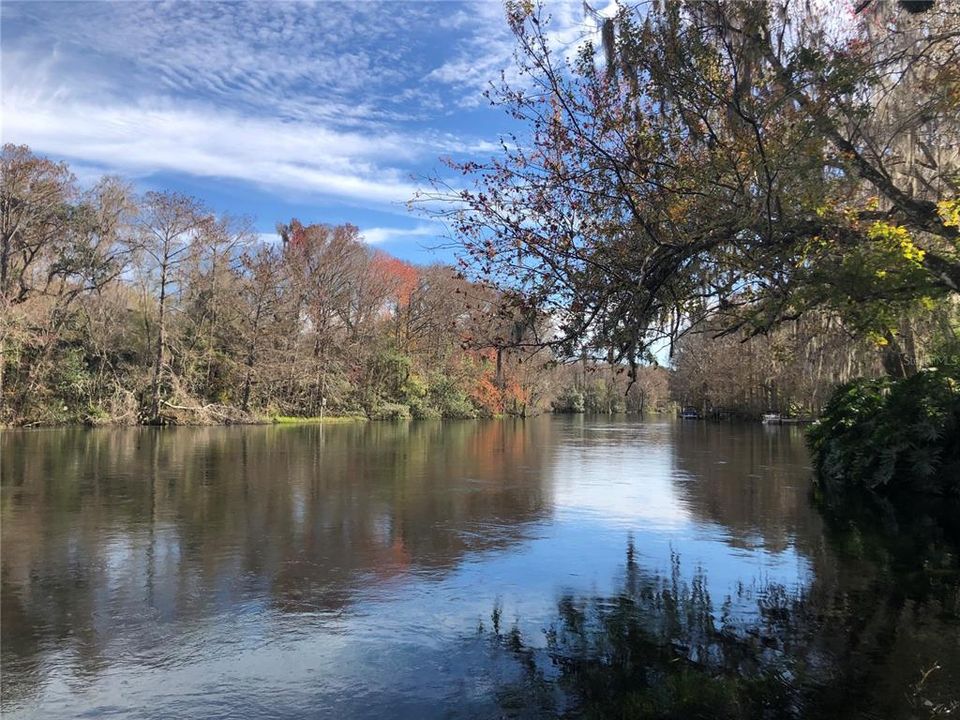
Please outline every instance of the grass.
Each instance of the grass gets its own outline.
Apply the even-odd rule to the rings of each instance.
[[[330,416],[326,415],[322,417],[316,416],[311,417],[287,416],[278,415],[268,417],[267,421],[273,424],[286,425],[319,424],[342,424],[367,421],[367,417],[358,415],[344,416]]]

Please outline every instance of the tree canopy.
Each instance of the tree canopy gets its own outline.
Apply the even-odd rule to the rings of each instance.
[[[556,333],[547,341],[566,352],[605,351],[635,367],[658,341],[673,339],[705,317],[723,318],[721,331],[761,332],[818,308],[839,314],[851,329],[897,351],[899,318],[912,307],[936,303],[960,292],[958,173],[960,166],[960,7],[945,2],[919,13],[885,1],[860,3],[855,14],[815,13],[801,3],[698,0],[621,6],[616,16],[601,21],[601,48],[586,42],[572,58],[552,45],[544,8],[526,1],[507,4],[508,18],[516,38],[521,81],[494,86],[490,96],[520,122],[521,132],[504,140],[501,154],[487,162],[456,165],[476,183],[466,191],[438,182],[421,199],[442,200],[441,209],[463,241],[466,263],[481,277],[522,291],[527,301],[556,318]]]

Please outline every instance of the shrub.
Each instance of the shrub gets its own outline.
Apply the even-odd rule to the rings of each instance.
[[[411,418],[410,406],[394,403],[382,403],[370,411],[370,420],[407,420]]]
[[[837,388],[827,405],[819,422],[812,427],[808,435],[818,482],[826,493],[836,493],[858,488],[887,493],[903,490],[918,492],[960,493],[960,366],[948,364],[940,368],[929,369],[895,383],[884,380],[858,380]]]
[[[448,375],[437,373],[431,377],[428,395],[428,404],[439,412],[442,417],[457,419],[471,419],[477,417],[477,411],[463,390]]]
[[[843,483],[846,477],[866,477],[871,475],[875,455],[871,442],[875,422],[884,405],[889,384],[885,379],[877,380],[858,379],[837,387],[827,403],[818,422],[812,426],[808,434],[808,442],[813,455],[814,468],[820,481],[824,483],[827,490],[835,482]]]
[[[581,413],[585,412],[584,394],[575,388],[565,388],[558,397],[551,401],[551,406],[554,413]]]
[[[423,398],[412,398],[409,403],[410,413],[414,419],[436,419],[441,417],[441,412],[437,409],[427,404]]]
[[[472,402],[464,396],[454,396],[445,398],[443,405],[439,409],[442,417],[450,419],[475,419],[478,415],[477,410]]]

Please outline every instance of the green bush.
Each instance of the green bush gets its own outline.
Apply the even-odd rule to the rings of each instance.
[[[411,418],[411,414],[410,407],[404,404],[392,403],[382,403],[370,411],[370,420],[407,420]]]
[[[596,381],[589,384],[586,388],[584,396],[584,405],[586,413],[621,413],[625,411],[625,399],[622,393],[615,385],[600,381]]]
[[[477,417],[477,410],[463,391],[451,377],[441,373],[436,373],[431,376],[427,398],[429,406],[435,408],[443,418],[460,419],[471,419]]]
[[[885,493],[901,491],[960,494],[960,365],[948,364],[941,367],[923,371],[909,378],[893,383],[886,380],[858,380],[837,388],[824,410],[821,420],[812,427],[808,436],[819,486],[829,494],[859,488]]]
[[[442,417],[450,419],[473,419],[478,417],[478,412],[476,408],[465,395],[461,394],[450,397],[447,397],[439,409]]]
[[[551,401],[551,406],[554,413],[585,413],[585,405],[584,396],[582,392],[574,388],[565,388],[558,397]]]
[[[410,413],[414,419],[437,419],[441,417],[441,412],[436,408],[431,406],[422,398],[412,398],[409,403]]]
[[[814,468],[820,481],[824,482],[828,488],[836,481],[842,483],[848,478],[864,478],[872,475],[876,454],[871,444],[875,423],[884,406],[889,384],[885,379],[876,380],[858,379],[840,386],[836,389],[827,403],[818,422],[812,426],[808,434],[808,443],[813,455]]]

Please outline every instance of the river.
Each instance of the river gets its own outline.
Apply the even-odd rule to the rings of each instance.
[[[578,416],[520,420],[243,427],[13,430],[0,433],[2,564],[2,713],[8,718],[411,718],[552,716],[620,700],[593,697],[581,685],[592,667],[605,684],[621,674],[632,698],[639,683],[649,685],[639,702],[686,702],[670,675],[675,665],[729,686],[744,675],[778,679],[776,690],[735,687],[730,692],[783,694],[772,712],[805,717],[933,717],[960,698],[960,577],[955,538],[930,521],[909,528],[891,521],[830,520],[812,503],[809,460],[799,428]],[[646,658],[640,683],[635,656],[626,675],[617,666],[622,641],[603,637],[625,617],[656,653],[670,652],[674,666]]]

